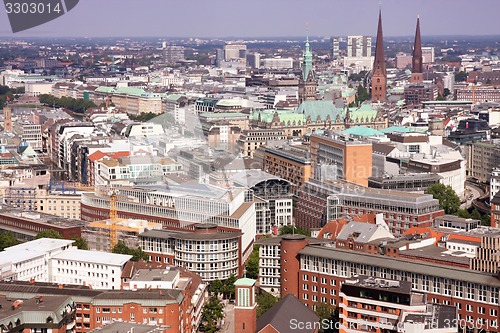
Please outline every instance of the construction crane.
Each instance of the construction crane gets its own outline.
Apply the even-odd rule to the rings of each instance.
[[[110,251],[112,251],[115,246],[116,246],[118,242],[117,227],[118,218],[117,213],[117,200],[118,194],[117,196],[116,190],[111,190],[110,193],[110,212],[109,210],[110,225],[109,232],[110,232],[109,236],[110,240]]]

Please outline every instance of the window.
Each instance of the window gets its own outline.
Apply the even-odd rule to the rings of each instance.
[[[497,310],[495,309],[490,309],[490,316],[495,317],[497,316]]]
[[[469,312],[473,312],[473,306],[469,304],[466,304],[466,311]]]

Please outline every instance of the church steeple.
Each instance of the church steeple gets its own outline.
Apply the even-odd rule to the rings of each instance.
[[[420,21],[418,15],[417,20],[414,45],[412,56],[412,72],[410,80],[411,83],[423,83],[423,73],[422,64],[423,60],[422,51],[421,41],[420,28]]]
[[[310,71],[312,70],[313,59],[312,51],[311,53],[310,46],[308,37],[307,35],[306,41],[304,55],[303,65],[302,70],[303,80],[306,82]]]
[[[310,100],[316,100],[317,90],[317,86],[318,86],[314,72],[313,65],[313,55],[310,48],[309,39],[307,35],[303,57],[302,70],[302,74],[299,80],[298,92],[299,98],[299,103]]]
[[[386,63],[385,59],[383,38],[381,10],[380,9],[379,14],[378,27],[376,41],[375,53],[372,78],[372,101],[386,101],[386,86],[387,78]]]

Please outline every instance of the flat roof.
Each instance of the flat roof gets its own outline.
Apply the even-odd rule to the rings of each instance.
[[[123,265],[133,257],[131,255],[127,255],[112,253],[98,251],[94,251],[75,249],[71,249],[62,252],[52,257],[54,258],[52,259],[61,260],[78,261],[109,265]]]
[[[185,232],[179,231],[157,230],[147,230],[139,235],[141,237],[146,237],[164,239],[172,239],[195,240],[213,240],[230,239],[237,238],[243,234],[239,232],[221,232],[207,233]]]
[[[131,279],[131,281],[161,281],[165,282],[166,281],[173,282],[174,280],[180,273],[177,269],[139,269],[134,275]]]
[[[458,267],[446,266],[428,262],[418,262],[413,260],[409,260],[401,258],[393,258],[380,255],[376,255],[340,249],[314,245],[309,245],[299,252],[302,255],[318,256],[319,257],[367,265],[373,265],[385,268],[409,272],[417,274],[427,274],[432,276],[481,284],[496,287],[500,287],[500,279],[491,274],[480,272]]]

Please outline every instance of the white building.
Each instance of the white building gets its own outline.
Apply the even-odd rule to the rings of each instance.
[[[263,67],[267,69],[284,69],[293,68],[293,58],[264,58],[263,60],[262,58]]]
[[[422,58],[423,63],[434,63],[435,59],[435,56],[434,47],[422,47]]]
[[[105,252],[82,250],[72,248],[54,255],[50,261],[49,268],[50,282],[66,284],[88,285],[95,289],[120,289],[121,283],[121,276],[124,266],[132,257],[131,255],[125,255]]]
[[[149,123],[134,124],[128,125],[124,133],[126,137],[144,137],[161,135],[165,133],[162,124]]]
[[[14,280],[29,281],[33,279],[40,282],[50,282],[49,263],[52,257],[72,247],[73,240],[67,240],[43,238],[9,247],[0,253],[0,263],[1,273],[0,278]]]
[[[491,201],[495,195],[500,189],[500,169],[495,169],[493,170],[492,171],[490,181],[490,203]]]
[[[347,57],[371,57],[371,36],[348,36],[347,41]]]
[[[42,94],[51,94],[54,83],[29,82],[24,84],[24,88],[25,86],[25,95],[32,96],[38,96]]]

